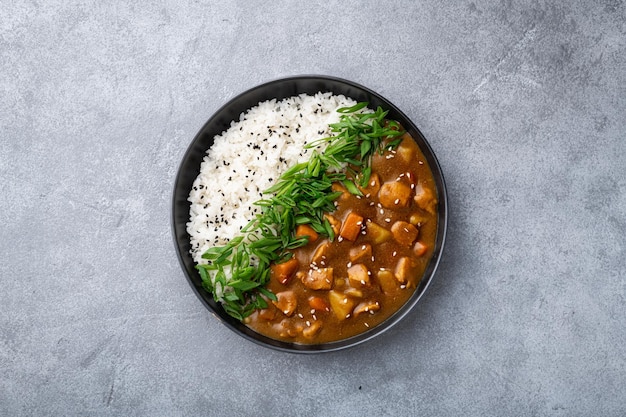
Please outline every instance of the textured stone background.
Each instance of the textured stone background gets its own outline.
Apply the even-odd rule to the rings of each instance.
[[[0,2],[0,416],[54,415],[304,415],[486,415],[617,416],[626,414],[626,6],[621,0],[552,2],[429,1],[354,2],[350,1],[263,2],[72,2],[56,0],[40,2]],[[362,83],[393,101],[421,127],[440,159],[449,187],[450,219],[447,247],[436,279],[413,313],[381,338],[346,351],[318,356],[301,356],[275,352],[245,341],[209,315],[190,289],[177,262],[170,232],[170,197],[176,170],[188,143],[212,113],[233,96],[266,80],[303,73],[330,74]]]

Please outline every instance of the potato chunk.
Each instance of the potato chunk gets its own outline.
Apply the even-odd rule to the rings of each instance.
[[[398,282],[394,275],[390,270],[386,269],[380,269],[377,274],[377,279],[380,286],[384,293],[388,294],[395,291],[398,287]]]
[[[391,232],[376,223],[372,221],[368,221],[366,224],[366,234],[370,236],[374,244],[380,244],[385,242],[389,240],[392,236]]]
[[[408,185],[400,181],[389,181],[382,185],[379,192],[379,200],[383,207],[391,209],[402,207],[407,207],[410,201],[412,190]]]
[[[369,272],[366,266],[362,264],[356,264],[349,267],[347,271],[348,273],[348,278],[351,286],[356,288],[370,284],[370,277]]]
[[[329,296],[329,300],[332,310],[335,315],[339,320],[343,320],[349,318],[353,308],[356,302],[346,295],[340,292],[334,291],[330,291]]]
[[[428,219],[427,215],[416,212],[416,213],[411,214],[410,219],[410,223],[417,227],[420,227],[428,221]]]
[[[293,315],[294,312],[297,307],[297,297],[293,291],[284,291],[276,293],[277,301],[273,301],[273,304],[285,315],[289,317]]]
[[[402,245],[406,246],[410,246],[414,242],[418,235],[418,229],[410,223],[402,221],[396,221],[391,228],[391,232],[395,240]]]
[[[329,290],[332,288],[333,280],[333,268],[314,268],[316,269],[311,269],[306,273],[301,274],[301,280],[304,285],[309,288],[315,290]]]
[[[350,262],[361,262],[366,260],[370,260],[372,257],[372,249],[371,245],[367,244],[359,245],[350,248],[349,255]]]

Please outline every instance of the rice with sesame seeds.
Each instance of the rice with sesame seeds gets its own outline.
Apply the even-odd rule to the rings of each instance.
[[[207,152],[200,167],[200,172],[193,185],[189,195],[190,206],[190,220],[187,224],[187,231],[191,238],[191,253],[196,263],[206,263],[201,255],[212,246],[227,244],[253,218],[259,209],[254,203],[263,197],[262,191],[270,187],[277,178],[288,168],[300,162],[308,160],[311,150],[303,149],[306,144],[321,137],[330,135],[329,124],[338,122],[340,115],[336,112],[337,108],[354,106],[357,102],[344,96],[330,93],[318,93],[314,95],[303,94],[278,101],[274,99],[262,102],[240,115],[239,121],[233,121],[227,130],[214,138],[214,143]]]

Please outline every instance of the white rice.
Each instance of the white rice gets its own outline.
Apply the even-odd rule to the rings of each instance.
[[[211,247],[227,243],[253,218],[259,208],[252,203],[268,196],[261,193],[269,188],[284,171],[299,162],[308,160],[311,150],[305,150],[304,146],[314,140],[330,135],[329,124],[339,121],[338,108],[353,106],[357,102],[342,95],[336,96],[329,93],[318,93],[313,96],[304,94],[279,101],[273,100],[262,102],[241,115],[239,121],[233,121],[229,129],[214,137],[214,144],[208,151],[201,165],[200,172],[194,183],[188,199],[191,203],[190,220],[187,224],[187,230],[191,238],[191,253],[196,263],[206,263],[200,256]]]

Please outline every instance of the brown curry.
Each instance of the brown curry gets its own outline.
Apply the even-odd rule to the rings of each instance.
[[[306,344],[329,342],[344,339],[364,332],[388,318],[408,300],[417,287],[432,256],[437,232],[437,192],[433,176],[422,152],[409,134],[405,133],[402,141],[397,148],[374,156],[372,160],[372,174],[367,187],[361,188],[362,196],[351,194],[339,184],[334,184],[333,188],[343,193],[336,201],[336,210],[326,215],[337,237],[332,241],[317,235],[310,227],[300,226],[295,234],[309,235],[309,244],[293,251],[294,255],[289,261],[272,266],[271,277],[268,288],[277,295],[277,301],[270,303],[267,309],[257,311],[245,319],[245,323],[259,333],[275,339]]]

